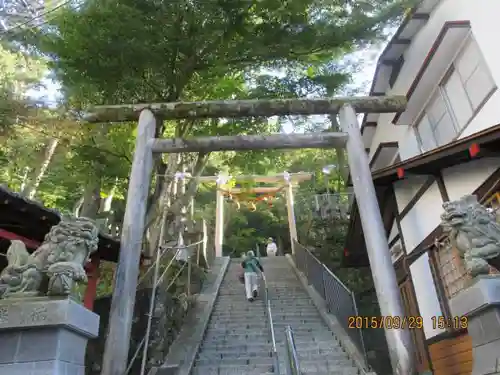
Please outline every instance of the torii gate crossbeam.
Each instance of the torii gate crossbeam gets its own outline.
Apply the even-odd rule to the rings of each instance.
[[[153,145],[158,142],[154,137],[156,125],[155,113],[162,119],[260,116],[291,115],[339,114],[341,128],[344,133],[334,139],[345,141],[348,154],[348,161],[362,224],[375,287],[382,316],[404,316],[404,310],[373,183],[356,113],[383,113],[403,111],[406,105],[406,97],[358,97],[353,98],[268,100],[154,104],[116,106],[98,109],[88,120],[95,122],[111,122],[128,121],[139,118],[135,152],[130,176],[126,210],[123,222],[120,253],[116,275],[102,369],[102,375],[123,375],[126,369],[139,268],[142,238],[145,223],[146,205],[153,168]],[[414,374],[413,353],[413,343],[408,329],[386,329],[385,333],[394,373],[398,375]],[[311,142],[304,139],[287,148],[308,148]],[[214,139],[206,150],[212,149],[221,151],[225,149]],[[170,152],[183,152],[188,148],[176,147]],[[173,142],[178,145],[187,142],[179,140]],[[237,145],[233,144],[231,150],[238,150]],[[158,147],[156,151],[165,150]]]
[[[253,176],[253,181],[274,182],[284,182],[287,212],[287,216],[289,228],[289,232],[292,249],[292,254],[295,254],[295,247],[294,242],[297,241],[297,233],[294,206],[293,184],[299,182],[308,180],[312,178],[312,173],[302,173],[290,173],[287,177],[285,174],[281,174],[272,176]],[[221,189],[220,183],[218,180],[216,194],[216,212],[215,235],[215,252],[217,257],[222,256],[224,231],[224,205],[224,195]],[[236,177],[236,181],[240,181],[251,178],[251,176],[243,176],[243,178],[239,177]],[[242,190],[232,188],[234,189],[229,189],[229,192],[238,192]],[[260,188],[263,193],[267,189],[275,190],[275,188]],[[216,178],[217,181],[219,177]]]

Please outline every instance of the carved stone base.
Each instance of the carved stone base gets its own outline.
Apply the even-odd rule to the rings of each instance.
[[[44,297],[21,299],[9,299],[0,301],[0,375],[85,375],[84,363],[86,346],[89,338],[97,337],[99,328],[99,316],[76,302],[69,299],[59,299]]]
[[[455,316],[468,315],[468,332],[472,339],[473,353],[473,368],[472,375],[500,375],[500,276],[478,276],[474,280],[470,287],[462,291],[450,301],[451,312]]]

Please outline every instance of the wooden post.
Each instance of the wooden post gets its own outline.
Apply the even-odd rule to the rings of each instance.
[[[402,303],[395,271],[393,265],[383,222],[369,165],[368,157],[365,151],[362,136],[354,108],[346,106],[341,109],[340,116],[341,128],[349,134],[349,139],[347,143],[348,163],[350,169],[354,191],[356,197],[374,284],[382,316],[402,317],[406,315]],[[394,327],[385,327],[385,333],[394,375],[407,375],[416,373],[413,361],[413,342],[408,328],[398,329],[391,329]]]
[[[291,245],[292,254],[295,255],[295,241],[297,241],[297,233],[295,217],[294,208],[293,186],[291,182],[287,182],[286,199],[289,230],[290,235]]]
[[[182,205],[181,210],[181,214],[176,217],[176,227],[179,232],[178,234],[179,240],[179,245],[182,243],[184,246],[185,242],[184,234],[185,236],[185,221],[187,218],[187,207]],[[177,175],[176,180],[177,178],[176,184],[178,184],[178,193],[177,199],[182,199],[186,192],[186,180],[184,176],[186,171],[185,167],[183,167],[183,171]],[[180,248],[178,254],[176,258],[178,260],[189,261],[190,253],[190,249]]]
[[[188,257],[187,261],[188,263],[188,268],[187,285],[187,289],[186,293],[189,298],[191,295],[191,283],[192,265],[192,257]]]
[[[96,297],[98,284],[100,275],[100,268],[99,270],[100,262],[100,258],[97,254],[91,258],[91,261],[87,268],[88,278],[87,286],[85,291],[84,300],[84,306],[88,309],[92,311]]]
[[[202,219],[202,235],[203,239],[202,248],[203,254],[205,258],[206,264],[207,262],[207,267],[210,268],[212,264],[212,260],[209,256],[208,249],[208,231],[206,221],[205,219]]]
[[[155,131],[156,120],[151,110],[146,109],[140,114],[137,132],[136,145],[130,176],[125,212],[122,229],[120,251],[111,305],[107,336],[103,358],[102,375],[124,375],[126,370],[129,351],[131,331],[136,294],[143,235],[145,223],[146,205],[149,191],[153,165],[153,156],[151,146]]]
[[[223,249],[224,223],[224,197],[223,193],[220,189],[221,184],[217,182],[216,199],[216,212],[215,235],[215,257],[222,257],[223,253]]]

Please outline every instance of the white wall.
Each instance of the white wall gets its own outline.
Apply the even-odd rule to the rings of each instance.
[[[412,176],[406,177],[402,180],[398,181],[393,184],[396,200],[399,212],[403,211],[410,201],[416,194],[422,185],[424,184],[428,177],[424,176]]]
[[[392,89],[387,92],[388,95],[396,94],[405,95],[421,67],[428,53],[435,41],[445,22],[450,21],[462,21],[469,20],[474,37],[478,44],[497,86],[500,87],[500,48],[498,48],[498,35],[500,35],[500,22],[498,22],[498,14],[500,14],[500,1],[488,0],[442,0],[432,13],[427,23],[413,39],[412,43],[404,54],[405,62]],[[379,120],[376,133],[371,146],[370,158],[380,142],[400,141],[400,152],[402,160],[415,155],[416,149],[413,135],[407,131],[407,125],[392,125],[393,114],[381,114]],[[497,90],[460,136],[462,138],[500,123],[500,90]]]
[[[406,160],[418,155],[421,153],[420,147],[416,136],[414,128],[410,126],[404,126],[400,125],[397,127],[403,128],[404,132],[399,140],[399,153],[402,160]]]
[[[444,169],[442,174],[446,189],[450,200],[454,200],[459,199],[465,195],[470,194],[478,188],[494,171],[500,167],[500,158],[486,158],[470,162],[466,164],[459,165]]]
[[[405,133],[407,129],[407,126],[397,126],[391,123],[394,117],[394,113],[388,114],[382,113],[384,114],[380,114],[375,132],[370,149],[369,160],[371,160],[376,150],[378,145],[382,142],[395,141],[399,141],[404,138]]]
[[[401,220],[401,228],[406,250],[410,254],[440,223],[440,216],[442,212],[442,205],[443,201],[437,183],[434,182],[413,207]],[[494,171],[500,167],[500,158],[486,158],[442,170],[443,179],[450,200],[456,200],[467,194],[472,194]],[[414,176],[395,182],[393,185],[399,213],[402,212],[426,180],[425,176]]]
[[[426,339],[431,338],[445,331],[444,330],[434,329],[432,322],[432,317],[442,316],[442,313],[437,295],[437,293],[430,269],[428,253],[425,253],[413,263],[409,267],[414,286],[415,292],[420,314],[422,316],[424,324],[424,332]]]
[[[401,229],[407,253],[411,253],[440,223],[440,215],[442,211],[442,203],[443,203],[439,189],[436,183],[434,182],[413,207],[401,220]]]

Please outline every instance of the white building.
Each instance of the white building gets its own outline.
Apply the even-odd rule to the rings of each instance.
[[[363,119],[362,132],[370,163],[403,300],[407,314],[423,316],[424,329],[412,331],[416,350],[415,355],[419,372],[433,371],[435,375],[470,374],[472,367],[471,342],[466,330],[438,328],[435,317],[449,315],[448,299],[463,288],[466,277],[461,260],[446,242],[439,225],[443,202],[457,199],[467,194],[476,194],[484,204],[499,206],[500,202],[500,92],[500,21],[500,0],[424,0],[407,17],[380,57],[371,90],[371,95],[406,95],[408,99],[407,110],[401,114],[370,114]],[[345,265],[354,267],[367,265],[366,251],[356,203],[351,211],[351,224],[345,252]]]

